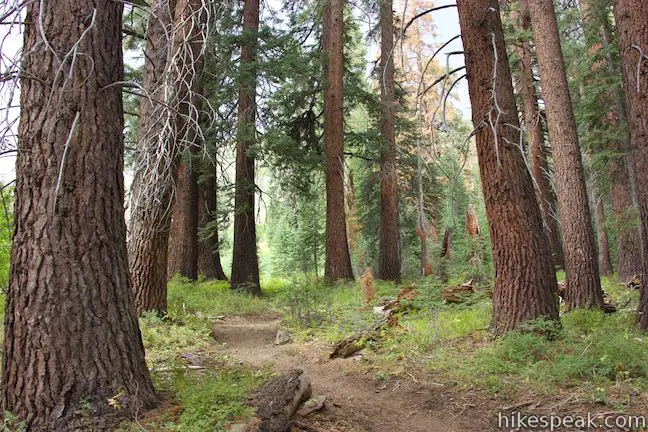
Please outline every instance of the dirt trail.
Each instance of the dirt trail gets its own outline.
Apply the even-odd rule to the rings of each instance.
[[[257,368],[270,365],[276,372],[284,372],[293,368],[302,368],[311,381],[314,395],[326,395],[326,409],[320,413],[309,416],[304,422],[323,432],[435,432],[492,431],[486,410],[472,401],[469,394],[461,394],[456,390],[436,383],[423,383],[415,378],[379,382],[362,373],[359,358],[328,360],[330,347],[324,344],[308,343],[292,343],[280,346],[275,345],[275,338],[280,325],[281,319],[251,317],[232,317],[215,323],[213,329],[214,338],[223,345],[223,349],[233,360]]]

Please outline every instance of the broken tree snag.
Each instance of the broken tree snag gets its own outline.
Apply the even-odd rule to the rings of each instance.
[[[381,333],[384,328],[397,326],[399,316],[408,312],[412,307],[411,302],[419,293],[412,287],[408,287],[400,290],[399,294],[395,300],[391,300],[384,304],[379,308],[379,312],[383,314],[383,318],[379,320],[369,327],[360,330],[354,334],[337,343],[329,357],[332,359],[339,358],[347,358],[364,348],[365,341],[378,341],[381,337]]]
[[[364,296],[364,300],[365,304],[370,304],[375,301],[376,293],[376,289],[374,283],[373,275],[371,269],[372,268],[367,268],[365,272],[361,277],[360,282]]]
[[[441,252],[440,256],[443,258],[451,258],[452,256],[452,238],[450,229],[446,227],[445,230],[444,235]]]
[[[258,430],[266,432],[290,432],[292,425],[291,419],[302,403],[310,398],[312,390],[310,382],[308,378],[301,369],[293,369],[286,374],[272,379],[263,386],[258,392],[253,403],[256,409],[256,413],[261,422],[259,426]]]
[[[469,296],[475,293],[474,280],[469,281],[459,285],[451,286],[444,288],[442,292],[442,297],[445,302],[451,304],[457,304],[465,302]]]
[[[471,237],[475,237],[480,236],[480,229],[478,217],[474,205],[470,204],[466,209],[465,218],[466,231]]]

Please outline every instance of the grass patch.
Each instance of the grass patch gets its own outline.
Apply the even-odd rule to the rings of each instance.
[[[140,318],[140,326],[148,363],[156,389],[168,401],[160,408],[152,411],[138,421],[147,429],[165,432],[187,431],[194,432],[209,430],[225,431],[227,425],[238,419],[244,419],[252,415],[252,408],[245,403],[269,376],[269,370],[254,371],[241,366],[231,364],[211,338],[211,326],[214,319],[222,315],[259,315],[273,312],[273,308],[267,298],[258,298],[232,291],[227,282],[213,281],[202,281],[191,283],[177,276],[168,284],[168,317],[161,318],[154,314],[147,314]],[[197,359],[206,367],[202,370],[188,370],[182,357],[188,356]],[[119,432],[129,432],[142,431],[138,422],[130,421],[121,425]]]
[[[232,291],[227,281],[199,281],[191,284],[184,278],[176,276],[168,283],[168,312],[171,317],[183,319],[189,317],[194,317],[200,319],[212,319],[222,315],[256,315],[271,312],[271,307],[266,299],[252,296],[240,292]]]

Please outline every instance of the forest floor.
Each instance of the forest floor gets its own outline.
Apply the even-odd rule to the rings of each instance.
[[[149,365],[163,401],[161,407],[121,426],[120,431],[229,431],[253,417],[250,399],[266,380],[295,368],[303,369],[312,384],[313,395],[325,396],[324,408],[297,421],[305,432],[382,432],[531,430],[526,428],[498,428],[499,415],[510,417],[513,412],[541,415],[600,415],[598,425],[605,416],[648,415],[648,337],[635,331],[633,312],[638,296],[610,279],[605,287],[622,309],[614,315],[583,310],[562,315],[562,333],[553,341],[533,333],[513,333],[504,338],[494,338],[486,331],[490,317],[490,302],[485,291],[479,291],[462,305],[448,305],[441,301],[439,284],[416,284],[420,294],[410,314],[402,316],[398,326],[384,330],[379,341],[365,341],[364,350],[346,359],[329,359],[334,343],[378,320],[371,307],[364,306],[362,291],[356,283],[329,288],[312,281],[266,281],[265,297],[258,299],[231,292],[225,283],[211,282],[189,283],[176,280],[169,286],[169,317],[163,320],[154,316],[143,317],[141,324]],[[378,283],[378,298],[393,298],[401,287]],[[279,328],[291,334],[293,340],[283,345],[274,344]],[[605,427],[555,430],[641,430]]]
[[[325,410],[300,421],[316,431],[362,432],[367,431],[383,432],[406,431],[416,432],[445,431],[449,432],[470,431],[477,425],[486,425],[489,413],[484,406],[484,401],[477,401],[468,394],[458,394],[442,384],[417,379],[414,375],[380,381],[370,377],[365,367],[362,354],[345,359],[328,360],[331,349],[330,344],[318,342],[294,343],[276,346],[275,339],[282,320],[265,317],[234,317],[214,323],[214,336],[233,360],[254,368],[271,367],[273,371],[281,374],[295,368],[303,369],[311,383],[314,395],[326,396]]]

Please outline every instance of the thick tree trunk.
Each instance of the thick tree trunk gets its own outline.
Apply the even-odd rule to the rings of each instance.
[[[183,161],[178,170],[169,243],[169,249],[167,269],[167,278],[169,279],[177,273],[191,280],[196,280],[198,273],[198,194],[197,174],[193,165]]]
[[[619,155],[614,157],[608,165],[608,169],[610,194],[615,217],[617,256],[619,278],[623,281],[627,281],[637,274],[641,272],[641,256],[640,229],[632,219],[636,205],[633,198],[633,186],[634,172],[628,139],[624,142],[612,141],[608,142],[604,149],[611,153]],[[587,44],[594,53],[602,48],[609,48],[611,33],[606,2],[601,0],[581,0],[580,4]],[[611,110],[602,121],[612,126],[619,122],[625,122],[626,118],[625,107],[619,90],[609,90],[599,95],[602,106],[612,106]],[[620,72],[609,53],[606,62],[606,72],[611,75],[616,75]],[[603,70],[603,66],[598,63],[593,68]]]
[[[606,219],[603,200],[601,196],[595,196],[594,198],[596,213],[595,223],[596,227],[598,242],[598,258],[600,273],[603,276],[611,276],[613,273],[610,256],[608,235],[606,225]]]
[[[214,233],[210,237],[203,239],[199,239],[198,248],[198,273],[204,275],[207,279],[227,280],[221,262],[219,248],[219,236],[218,227],[215,227]],[[217,217],[217,184],[214,172],[214,176],[210,176],[204,181],[199,184],[199,224],[201,228],[208,224]],[[209,166],[211,166],[211,161],[203,161]],[[211,170],[214,171],[213,166]]]
[[[156,0],[153,4],[147,28],[146,52],[142,87],[151,98],[141,97],[137,148],[135,158],[135,171],[131,192],[130,218],[128,236],[128,253],[130,270],[135,296],[135,303],[138,313],[149,311],[165,312],[167,307],[167,294],[166,287],[168,242],[171,218],[169,208],[173,195],[173,172],[166,171],[175,169],[172,162],[174,156],[161,147],[170,147],[173,141],[167,136],[173,126],[166,105],[170,102],[167,93],[168,68],[172,52],[172,34],[175,0]]]
[[[326,234],[325,279],[330,282],[342,279],[354,280],[347,237],[344,196],[344,129],[343,106],[343,57],[344,25],[343,20],[344,0],[328,0],[324,10],[323,35],[323,46],[328,56],[325,69],[326,83],[324,91],[324,144],[325,158],[324,163],[326,190]]]
[[[380,82],[382,107],[381,134],[384,141],[381,153],[381,204],[380,227],[379,266],[378,279],[400,281],[401,262],[399,242],[398,203],[398,178],[396,159],[395,119],[394,55],[394,34],[392,0],[383,0],[381,7],[380,23],[381,29],[381,69]]]
[[[645,18],[648,14],[648,3],[643,0],[614,0],[614,13],[622,65],[624,91],[628,110],[628,123],[637,179],[637,184],[644,186],[637,189],[637,197],[641,218],[643,254],[643,273],[645,281],[648,274],[648,188],[644,185],[648,185],[648,118],[648,63],[645,58],[641,58],[641,53],[648,53],[648,27],[645,22]],[[648,331],[648,283],[642,284],[639,312],[640,327]]]
[[[119,2],[81,0],[77,2],[30,2],[26,7],[22,70],[27,78],[21,80],[20,150],[16,167],[15,233],[12,246],[10,278],[5,317],[2,387],[2,409],[25,421],[31,431],[105,430],[112,427],[110,419],[120,415],[107,401],[121,393],[120,400],[127,409],[124,414],[150,407],[156,400],[144,358],[144,350],[134,308],[128,269],[123,201],[123,113],[120,87],[112,84],[123,80],[121,33],[122,6]],[[85,416],[81,401],[91,404],[92,418]],[[74,58],[65,55],[74,51]]]
[[[259,0],[244,0],[243,30],[247,35],[241,48],[241,64],[238,109],[238,124],[236,158],[234,234],[233,255],[231,279],[231,287],[235,289],[243,289],[252,294],[261,295],[256,238],[255,209],[255,160],[252,153],[256,138],[256,109],[257,39],[257,34],[259,26]]]
[[[200,122],[203,105],[203,92],[202,77],[204,66],[202,51],[204,43],[204,31],[202,27],[206,25],[207,11],[203,9],[203,0],[178,0],[176,11],[177,24],[180,28],[182,46],[180,50],[177,73],[184,78],[180,81],[178,112],[176,124],[176,138],[182,148],[190,147],[186,154],[189,160],[181,161],[175,185],[175,197],[173,209],[167,273],[168,279],[177,272],[191,280],[197,280],[198,270],[198,178],[196,162],[192,156],[200,151],[204,146]]]
[[[519,45],[515,45],[519,58],[519,90],[523,103],[523,118],[529,142],[532,174],[543,221],[545,232],[547,236],[554,266],[561,268],[565,267],[559,225],[553,211],[555,199],[549,176],[548,153],[545,146],[544,135],[540,118],[535,84],[534,80],[531,47],[529,41],[524,41]],[[524,1],[523,1],[520,6],[519,23],[521,29],[525,31],[531,31],[530,17]]]
[[[566,277],[566,287],[565,300],[567,309],[582,307],[602,308],[603,300],[589,207],[581,156],[575,121],[572,108],[556,19],[553,7],[553,0],[528,1],[542,83],[542,92],[547,114],[549,133],[553,151],[556,182],[556,189],[563,237]]]
[[[515,104],[510,70],[508,64],[497,0],[459,0],[457,3],[464,46],[473,119],[477,132],[477,150],[487,214],[489,222],[495,271],[492,331],[499,335],[513,329],[521,323],[543,317],[553,320],[558,320],[558,311],[553,294],[557,287],[556,278],[551,262],[548,244],[542,228],[542,218],[535,195],[531,176],[528,172],[520,150],[516,144],[519,139],[517,110]],[[495,120],[497,107],[502,109],[500,120]],[[489,116],[493,121],[494,128],[488,126]]]

